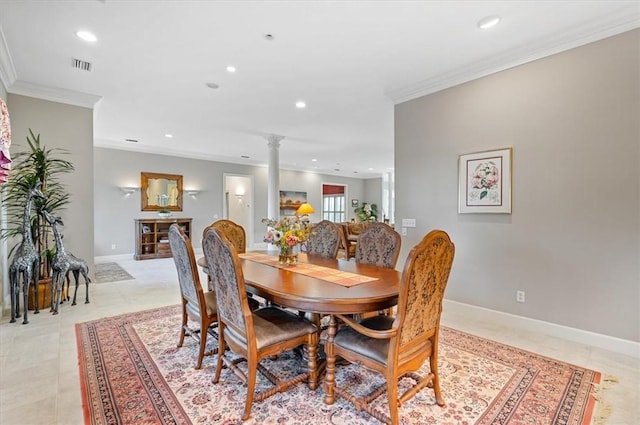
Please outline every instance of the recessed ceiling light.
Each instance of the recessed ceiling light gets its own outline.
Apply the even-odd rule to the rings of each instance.
[[[499,23],[501,19],[500,16],[496,15],[490,15],[481,19],[477,24],[480,29],[489,29],[494,27]]]
[[[164,135],[166,139],[167,138],[173,138],[173,135],[168,133]]]
[[[306,107],[306,103],[303,101],[297,101],[296,104],[295,104],[297,108],[302,109]]]
[[[311,159],[312,162],[317,162],[317,159],[313,158],[315,159]]]
[[[215,83],[206,83],[206,86],[212,89],[218,89],[219,87],[219,85]]]
[[[264,38],[269,41],[273,41],[275,37],[271,34],[265,34]]]
[[[89,42],[95,42],[97,41],[97,37],[92,33],[88,31],[80,30],[76,32],[77,37],[78,37],[83,40]]]
[[[226,67],[226,70],[230,73],[235,73],[236,71],[236,67],[231,65],[230,65]]]

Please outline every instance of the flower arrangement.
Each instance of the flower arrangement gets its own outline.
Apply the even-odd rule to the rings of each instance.
[[[354,209],[354,211],[360,220],[364,222],[369,221],[377,221],[377,204],[369,204],[364,202],[361,207]]]
[[[265,242],[270,243],[278,247],[280,251],[279,256],[279,263],[287,265],[294,265],[297,261],[297,255],[293,253],[293,247],[308,240],[309,234],[309,229],[304,221],[297,216],[285,216],[279,221],[265,218],[261,221],[267,224],[267,231],[264,238]]]
[[[290,248],[300,243],[304,242],[308,239],[309,233],[308,228],[298,216],[285,216],[280,220],[266,219],[266,218],[261,221],[267,225],[267,231],[264,238],[265,242],[275,245],[282,249]]]

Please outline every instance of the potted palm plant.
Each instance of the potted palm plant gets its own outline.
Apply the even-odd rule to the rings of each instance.
[[[41,261],[40,278],[46,282],[41,287],[46,287],[47,279],[50,281],[52,255],[55,250],[51,229],[47,221],[41,218],[40,211],[45,210],[54,215],[59,215],[59,211],[63,209],[70,201],[70,196],[60,179],[62,174],[72,172],[74,168],[71,162],[60,157],[60,155],[69,154],[67,150],[59,148],[48,149],[41,143],[40,135],[35,135],[30,128],[27,138],[28,149],[13,154],[12,170],[4,190],[4,204],[7,210],[7,227],[2,230],[1,238],[11,238],[21,234],[25,201],[30,190],[37,182],[41,184],[40,189],[47,199],[35,198],[30,223],[34,246],[40,251]],[[10,257],[17,245],[9,251]]]

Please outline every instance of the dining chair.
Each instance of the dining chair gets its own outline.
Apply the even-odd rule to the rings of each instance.
[[[204,355],[208,355],[217,353],[217,348],[205,353],[208,334],[216,336],[213,330],[217,325],[218,318],[216,301],[214,292],[204,292],[200,281],[196,262],[191,241],[179,225],[173,223],[169,229],[169,241],[178,275],[182,303],[182,321],[178,347],[183,347],[185,335],[191,336],[199,342],[199,352],[195,369],[200,369]],[[199,324],[199,328],[191,328],[188,323],[189,319]]]
[[[395,268],[397,263],[401,247],[401,236],[390,226],[384,223],[378,222],[372,222],[359,234],[354,256],[356,263],[373,265],[386,268]],[[392,314],[392,308],[376,312],[366,313],[356,316],[358,320],[376,314],[384,314],[388,315]]]
[[[390,226],[384,223],[378,222],[371,223],[359,234],[355,250],[355,263],[374,265],[387,268],[395,268],[396,266],[401,246],[401,235]]]
[[[246,232],[242,226],[228,219],[219,219],[203,229],[203,237],[209,228],[216,228],[221,230],[232,243],[238,253],[246,253]],[[202,269],[207,276],[207,282],[208,290],[214,292],[211,281],[211,278],[208,272],[208,268],[204,267]]]
[[[246,375],[237,365],[237,361],[226,356],[226,348],[219,351],[213,384],[218,384],[224,364],[247,385],[246,401],[242,419],[247,420],[250,416],[253,401],[261,401],[278,392],[282,392],[291,386],[308,379],[308,387],[313,390],[317,388],[317,367],[316,363],[318,339],[318,328],[309,321],[294,314],[274,306],[263,307],[252,311],[249,306],[245,283],[239,257],[233,245],[220,229],[212,228],[205,233],[203,241],[203,250],[209,267],[217,297],[217,303],[219,319],[219,347],[226,347],[247,362],[247,371]],[[261,360],[295,348],[303,345],[307,361],[308,371],[286,380],[282,381],[273,373],[260,364]],[[275,385],[270,389],[254,394],[258,370]]]
[[[328,220],[322,220],[311,227],[307,243],[307,254],[312,255],[335,259],[337,255],[342,239],[340,230],[336,224]]]
[[[230,220],[226,219],[221,219],[214,222],[208,227],[203,231],[203,236],[209,228],[213,227],[221,230],[234,246],[236,250],[239,254],[246,252],[246,232],[242,226]]]
[[[406,402],[427,385],[432,386],[437,404],[444,407],[444,400],[441,393],[438,371],[438,338],[443,297],[453,261],[455,248],[446,232],[439,230],[430,231],[410,252],[405,263],[399,290],[397,316],[374,316],[358,322],[347,316],[339,315],[331,316],[325,349],[327,360],[325,384],[325,403],[333,404],[336,395],[354,403],[357,410],[363,410],[382,422],[394,425],[399,423],[399,406]],[[344,388],[337,387],[335,383],[335,363],[338,356],[348,361],[380,373],[385,377],[390,416],[372,406],[372,402],[384,393],[385,385],[370,392],[364,397],[351,394]],[[398,380],[406,375],[416,383],[399,396],[398,392]],[[425,376],[416,373],[429,358],[430,372]],[[337,330],[337,317],[346,325]]]
[[[340,223],[339,227],[341,231],[341,249],[343,250],[345,259],[348,260],[355,257],[356,242],[349,239],[348,223]]]

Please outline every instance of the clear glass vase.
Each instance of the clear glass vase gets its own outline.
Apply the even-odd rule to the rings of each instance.
[[[294,246],[290,246],[281,246],[279,254],[279,263],[285,265],[292,265],[297,263],[297,255],[294,251]]]

